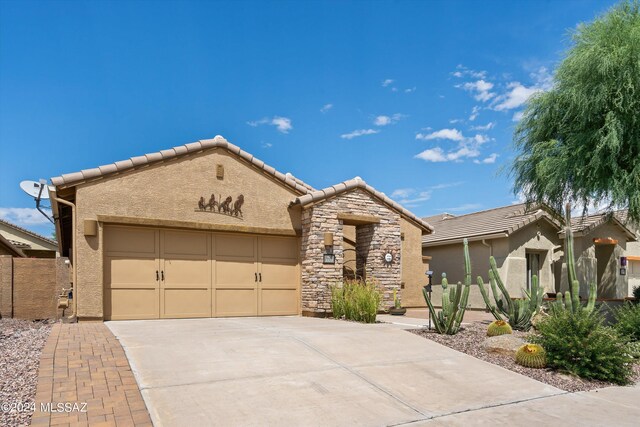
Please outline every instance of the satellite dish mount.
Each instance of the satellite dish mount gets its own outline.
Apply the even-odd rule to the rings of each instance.
[[[40,179],[39,182],[27,180],[20,183],[21,189],[30,196],[33,197],[36,202],[36,209],[52,223],[55,221],[42,209],[41,202],[44,199],[49,199],[49,190],[45,179]]]

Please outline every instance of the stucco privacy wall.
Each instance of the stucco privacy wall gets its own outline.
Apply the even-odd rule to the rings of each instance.
[[[11,317],[23,319],[40,319],[59,318],[61,313],[58,307],[58,296],[63,288],[69,288],[70,278],[69,267],[65,264],[66,258],[47,259],[25,258],[15,258],[0,256],[0,317]]]
[[[417,227],[405,219],[401,218],[402,247],[401,256],[401,275],[404,286],[401,293],[402,302],[404,307],[419,307],[426,306],[422,292],[422,288],[428,281],[425,273],[429,268],[429,262],[423,261],[422,252],[422,231]]]
[[[483,241],[473,241],[469,243],[469,248],[472,270],[472,284],[469,297],[469,308],[484,309],[485,305],[477,285],[477,275],[482,277],[487,290],[489,290],[488,272],[490,255],[494,256],[501,277],[505,283],[509,292],[512,297],[522,297],[522,288],[526,287],[526,253],[530,251],[541,253],[540,283],[545,291],[554,291],[553,256],[554,248],[561,243],[555,228],[543,221],[538,221],[517,231],[508,237]],[[433,287],[434,301],[439,304],[441,300],[441,277],[443,272],[447,274],[448,282],[452,284],[464,281],[464,266],[463,243],[429,247],[423,249],[423,254],[433,256],[430,262],[431,268],[434,272],[433,283],[437,285]]]
[[[79,185],[76,190],[77,222],[77,233],[78,317],[103,318],[103,282],[102,223],[98,237],[83,236],[83,219],[101,219],[97,216],[113,216],[134,219],[138,221],[146,219],[166,221],[163,225],[205,229],[219,225],[231,226],[237,231],[252,231],[252,227],[265,233],[294,235],[300,228],[300,210],[288,209],[289,203],[297,193],[263,174],[223,149],[215,149],[113,176],[97,181]],[[235,200],[242,193],[245,201],[242,207],[242,218],[216,213],[198,211],[198,199],[203,196],[207,202],[212,192],[216,199],[230,196]],[[216,177],[216,165],[223,165],[225,177],[221,180]],[[109,219],[104,222],[120,222],[124,219]]]
[[[592,230],[585,235],[574,237],[574,251],[576,259],[576,271],[580,285],[580,295],[583,299],[588,297],[588,284],[594,282],[598,284],[598,298],[607,299],[619,299],[627,296],[628,286],[628,275],[619,275],[619,265],[620,257],[625,255],[627,237],[621,228],[611,223],[606,223]],[[610,258],[603,260],[607,265],[605,273],[599,282],[598,277],[598,260],[596,256],[597,247],[594,243],[594,238],[609,238],[619,241],[614,247]],[[566,264],[563,264],[559,287],[562,292],[568,290],[568,282]]]
[[[355,189],[323,201],[303,210],[302,217],[302,243],[301,247],[302,279],[302,312],[327,313],[331,311],[331,294],[330,287],[341,282],[344,255],[342,242],[343,232],[343,223],[338,217],[338,213],[374,216],[379,219],[379,223],[356,227],[356,244],[360,245],[363,241],[367,242],[368,250],[366,271],[369,278],[375,278],[384,291],[382,307],[389,307],[393,302],[393,289],[399,289],[401,280],[400,254],[401,240],[400,215],[386,206],[366,191]],[[335,264],[323,264],[324,240],[324,232],[334,233],[334,244]],[[388,252],[393,253],[395,258],[392,263],[385,264],[383,255]],[[363,227],[364,233],[358,236],[358,227]],[[369,238],[365,238],[367,233],[371,233]]]

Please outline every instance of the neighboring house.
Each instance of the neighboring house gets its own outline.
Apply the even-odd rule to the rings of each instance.
[[[640,241],[627,242],[627,251],[626,251],[628,262],[627,275],[628,273],[628,296],[631,296],[634,288],[636,287],[640,287]],[[636,232],[636,236],[640,237],[640,227],[634,224],[629,226]]]
[[[516,204],[458,216],[446,214],[422,218],[434,227],[434,233],[423,236],[423,255],[431,257],[430,266],[433,273],[433,283],[440,285],[442,273],[446,273],[449,283],[463,282],[464,275],[463,239],[468,238],[472,270],[472,286],[469,299],[470,308],[485,308],[484,302],[476,285],[478,276],[482,277],[488,290],[489,257],[494,256],[500,274],[513,298],[522,296],[522,289],[530,288],[532,275],[537,275],[546,292],[555,292],[554,270],[558,252],[562,243],[558,235],[562,225],[552,210],[544,206],[527,209],[525,204]],[[433,286],[435,301],[440,302],[441,286]],[[425,305],[423,300],[420,305]]]
[[[45,237],[4,220],[0,219],[0,234],[16,248],[21,250],[27,257],[40,258],[55,258],[57,254],[58,246],[56,241]]]
[[[0,234],[0,256],[5,255],[19,257],[25,257],[25,255],[20,248],[19,248]]]
[[[218,135],[215,139],[205,140],[83,171],[52,178],[51,200],[62,256],[69,256],[74,264],[74,299],[79,319],[135,319],[283,315],[326,316],[331,310],[331,286],[342,282],[350,267],[365,279],[375,278],[384,290],[383,307],[393,305],[393,291],[397,289],[401,298],[419,294],[424,281],[424,268],[420,244],[422,236],[433,231],[430,225],[359,178],[354,178],[319,191],[289,174],[283,174]],[[354,253],[353,266],[345,266],[345,260]],[[348,256],[344,250],[354,247]]]
[[[478,274],[487,285],[490,254],[495,257],[499,272],[512,297],[522,297],[522,289],[530,288],[532,275],[537,275],[544,290],[551,294],[569,289],[564,254],[564,228],[560,216],[545,206],[527,209],[525,204],[517,204],[459,216],[447,214],[423,218],[434,227],[434,233],[423,237],[423,254],[432,257],[430,265],[434,273],[433,283],[440,284],[442,272],[446,272],[450,284],[464,280],[462,239],[468,238],[472,267],[472,288],[470,292],[470,308],[481,308],[485,306],[476,284]],[[586,298],[590,281],[598,283],[598,299],[620,299],[627,296],[630,288],[630,279],[638,276],[638,265],[632,256],[633,264],[627,270],[628,274],[621,274],[621,257],[630,255],[627,250],[627,244],[637,245],[635,231],[626,225],[626,212],[618,212],[614,215],[598,214],[572,219],[572,230],[574,234],[574,249],[578,277],[581,284],[580,296]],[[436,301],[440,301],[440,289],[437,285],[434,289]]]
[[[580,296],[585,299],[588,295],[588,284],[594,282],[598,285],[597,298],[602,300],[611,299],[621,299],[628,296],[629,286],[629,274],[621,274],[621,258],[627,256],[627,245],[637,240],[635,232],[627,223],[626,211],[619,211],[612,215],[606,214],[595,214],[583,217],[573,218],[571,227],[574,235],[574,249],[578,279],[580,283]],[[560,257],[562,268],[556,271],[556,278],[560,285],[559,290],[565,292],[568,288],[568,282],[564,257]],[[564,231],[559,234],[564,240]]]

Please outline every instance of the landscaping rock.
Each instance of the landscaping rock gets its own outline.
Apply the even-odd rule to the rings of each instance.
[[[526,342],[521,338],[509,334],[486,338],[482,345],[482,347],[489,353],[494,353],[507,355],[511,356],[515,356],[515,351]]]

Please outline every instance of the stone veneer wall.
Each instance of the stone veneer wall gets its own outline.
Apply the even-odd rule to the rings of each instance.
[[[366,256],[366,275],[368,279],[374,279],[378,281],[383,292],[383,300],[381,308],[387,308],[393,305],[393,289],[398,289],[398,297],[400,297],[401,272],[400,265],[401,234],[400,227],[400,215],[365,191],[357,189],[329,199],[302,211],[301,267],[302,271],[302,312],[331,313],[331,297],[330,286],[341,282],[343,275],[343,223],[338,218],[338,213],[375,216],[379,218],[380,222],[372,225],[358,226],[356,230],[357,251]],[[323,265],[324,232],[334,233],[334,252],[336,260],[335,265]],[[388,265],[384,261],[384,255],[387,251],[394,254],[394,261]]]

